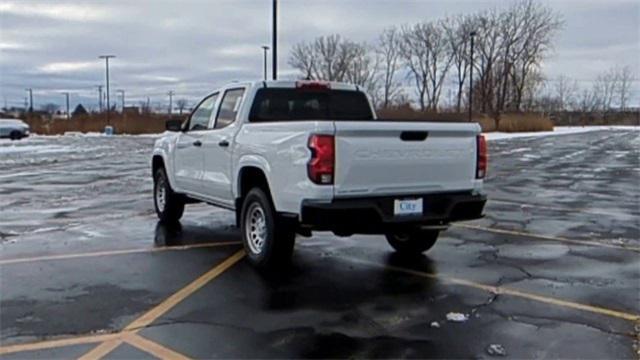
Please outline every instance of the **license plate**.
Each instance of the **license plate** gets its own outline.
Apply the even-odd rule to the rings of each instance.
[[[398,199],[394,200],[394,215],[422,215],[423,211],[423,198],[417,199],[404,199],[402,200]]]

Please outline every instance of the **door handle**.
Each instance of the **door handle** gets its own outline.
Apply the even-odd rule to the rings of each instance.
[[[221,147],[227,147],[229,146],[229,142],[227,140],[223,140],[218,143],[218,145]]]
[[[202,145],[202,142],[198,140],[197,139],[194,143],[193,141],[193,145],[199,147]]]

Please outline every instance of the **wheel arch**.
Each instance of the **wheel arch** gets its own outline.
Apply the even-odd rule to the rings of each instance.
[[[260,167],[253,165],[246,165],[239,169],[236,183],[236,209],[241,207],[243,199],[250,190],[255,187],[259,187],[266,192],[273,204],[270,184],[265,171]]]
[[[155,177],[155,174],[158,169],[163,168],[165,169],[165,173],[170,186],[176,191],[173,175],[171,170],[170,165],[166,160],[164,154],[157,152],[155,152],[152,157],[151,165],[152,169],[152,177]]]
[[[277,207],[273,197],[271,188],[267,173],[261,166],[251,165],[247,164],[247,165],[240,167],[237,174],[235,185],[236,185],[235,194],[236,223],[239,225],[243,203],[244,199],[250,190],[255,187],[258,187],[262,189],[270,200],[275,209]]]
[[[152,158],[152,176],[154,176],[158,169],[163,168],[167,169],[166,168],[164,162],[164,160],[162,156],[158,154],[155,154]]]

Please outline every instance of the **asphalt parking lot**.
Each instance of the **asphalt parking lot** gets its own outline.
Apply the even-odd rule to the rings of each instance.
[[[153,137],[34,137],[18,143],[0,141],[0,355],[3,359],[100,358],[290,358],[294,357],[349,358],[454,358],[637,358],[640,326],[640,130],[604,130],[580,134],[490,141],[490,173],[486,186],[490,200],[483,220],[460,224],[443,233],[435,247],[422,258],[402,259],[394,255],[382,236],[336,237],[329,233],[319,233],[310,238],[298,238],[292,268],[283,273],[259,274],[243,261],[239,235],[230,212],[202,205],[188,207],[180,227],[167,227],[157,223],[152,204],[149,158]]]

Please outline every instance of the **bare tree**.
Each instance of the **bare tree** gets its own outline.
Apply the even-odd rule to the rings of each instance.
[[[597,76],[596,80],[594,84],[594,93],[597,97],[597,101],[600,106],[600,111],[607,112],[612,109],[612,105],[616,95],[616,92],[619,87],[618,75],[615,69],[610,69]]]
[[[347,82],[360,86],[370,94],[375,105],[378,105],[378,59],[370,46],[365,43],[358,43],[337,35],[322,36],[309,43],[304,42],[294,45],[289,60],[289,64],[300,71],[303,77],[307,79]]]
[[[394,28],[386,29],[379,37],[375,52],[365,43],[354,42],[339,35],[321,36],[310,42],[303,42],[295,45],[290,53],[289,64],[300,71],[304,78],[337,81],[350,81],[362,86],[385,107],[390,106],[402,87],[403,80],[397,74],[405,74],[415,89],[420,109],[437,111],[445,81],[451,68],[455,69],[456,111],[461,111],[470,64],[470,32],[476,32],[474,71],[477,76],[473,84],[474,102],[482,112],[498,116],[502,111],[530,109],[535,105],[543,78],[540,73],[542,62],[552,49],[554,36],[563,24],[561,17],[549,7],[535,0],[519,0],[504,10],[493,9],[473,15],[450,17],[443,20],[406,25],[400,29]],[[616,96],[621,105],[627,101],[631,80],[624,86],[618,84]],[[565,89],[560,89],[563,94],[560,106],[564,108],[569,105],[564,97]],[[546,104],[555,103],[547,98]]]
[[[560,75],[555,81],[553,88],[556,101],[558,106],[558,110],[563,111],[573,107],[573,105],[576,99],[576,95],[578,91],[578,85],[576,81],[564,75]]]
[[[316,61],[314,52],[313,51],[313,45],[308,43],[303,43],[294,44],[289,60],[289,65],[296,69],[297,69],[303,73],[303,78],[312,79],[314,73],[315,61]]]
[[[526,25],[530,15],[528,9],[532,4],[530,0],[517,3],[509,9],[500,15],[499,27],[501,52],[501,62],[499,72],[495,75],[500,78],[497,91],[496,108],[497,112],[501,112],[505,110],[507,100],[509,75],[512,67],[518,56],[518,47],[522,48],[525,44],[524,39],[528,30]]]
[[[381,104],[383,108],[387,108],[394,100],[400,91],[400,84],[396,79],[396,74],[400,68],[401,64],[400,51],[400,33],[396,26],[383,30],[378,40],[378,46],[376,51],[378,55],[381,68],[381,77],[382,95]]]
[[[581,112],[593,112],[598,110],[601,106],[599,97],[594,86],[592,89],[583,89],[580,95],[578,102],[578,107]]]
[[[412,78],[417,93],[420,110],[423,111],[426,109],[426,103],[427,81],[428,77],[426,48],[421,45],[419,40],[414,32],[414,28],[409,26],[402,27],[402,36],[400,46],[401,55],[406,67],[408,68],[408,76]]]
[[[513,67],[511,73],[514,94],[513,107],[516,110],[520,110],[525,89],[529,77],[538,70],[543,59],[551,51],[555,34],[561,29],[564,23],[560,15],[554,12],[551,8],[533,0],[524,0],[514,6],[511,11],[516,12],[522,26],[522,33],[515,45],[515,50],[511,56]]]
[[[179,99],[176,101],[176,105],[179,111],[179,114],[182,115],[183,111],[186,107],[188,103],[186,99]]]
[[[304,42],[294,45],[289,60],[290,65],[301,72],[305,78],[312,79],[334,81],[351,81],[358,85],[364,85],[374,77],[375,69],[375,61],[370,53],[370,49],[367,44],[354,42],[335,34],[335,35],[317,37],[313,42],[309,43]]]
[[[446,18],[443,24],[452,55],[452,65],[456,72],[456,85],[457,89],[456,100],[456,111],[461,113],[462,100],[465,84],[470,67],[470,33],[475,30],[474,19],[470,16],[457,16]]]
[[[495,99],[496,91],[500,79],[498,67],[498,63],[500,59],[501,41],[500,27],[501,15],[497,10],[490,10],[476,16],[474,21],[476,25],[477,40],[476,44],[477,61],[474,61],[474,66],[477,70],[478,80],[474,85],[478,90],[474,89],[474,93],[478,93],[479,97],[475,97],[480,104],[480,108],[483,113],[494,112],[495,108]]]
[[[370,95],[372,101],[377,108],[380,102],[378,87],[379,83],[378,68],[378,59],[366,44],[358,44],[351,49],[353,51],[351,60],[346,65],[347,69],[345,75],[345,79],[346,81],[361,87]]]
[[[628,98],[630,94],[632,85],[635,78],[632,68],[629,66],[625,66],[617,69],[618,83],[618,88],[616,89],[618,100],[620,106],[620,110],[623,111],[626,109]]]
[[[536,106],[536,101],[539,97],[542,88],[545,82],[545,78],[540,69],[538,68],[533,68],[526,78],[526,82],[522,85],[522,95],[521,102],[519,110],[531,111],[535,110]]]
[[[402,56],[414,79],[419,96],[421,110],[427,109],[437,111],[440,97],[445,78],[452,64],[453,56],[449,42],[445,32],[444,21],[420,23],[403,29],[403,37],[401,49]]]

